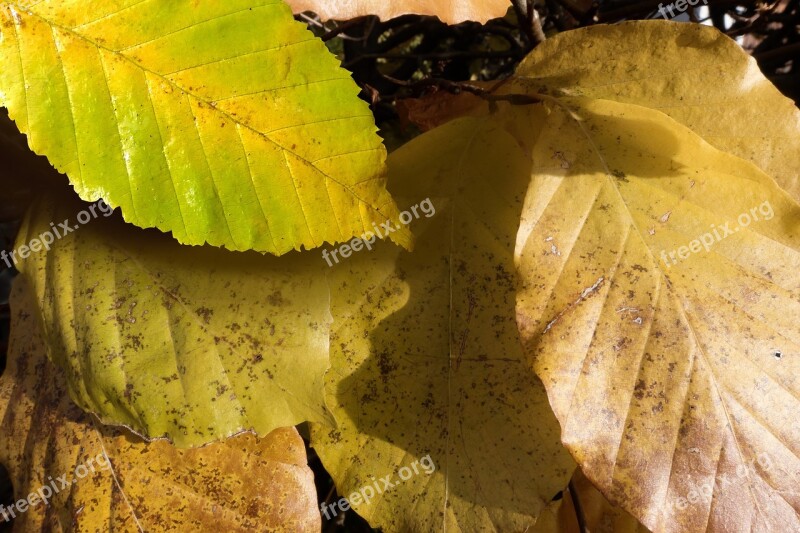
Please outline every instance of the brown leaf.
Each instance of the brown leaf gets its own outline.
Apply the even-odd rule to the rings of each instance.
[[[403,1],[371,0],[353,0],[345,2],[338,0],[286,0],[295,13],[310,11],[317,13],[324,20],[347,20],[368,15],[376,15],[385,21],[405,14],[413,14],[437,16],[444,22],[453,24],[469,20],[483,23],[491,19],[503,17],[511,5],[508,0],[407,0]]]
[[[475,110],[486,106],[486,102],[477,95],[469,93],[454,94],[446,91],[437,91],[422,97],[398,100],[396,106],[402,125],[412,124],[417,126],[423,131],[428,131],[458,117],[470,115]]]

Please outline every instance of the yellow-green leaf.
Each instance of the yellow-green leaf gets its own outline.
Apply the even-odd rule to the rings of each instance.
[[[549,400],[562,426],[562,439],[586,474],[611,502],[621,506],[654,531],[794,531],[800,529],[800,501],[796,498],[800,467],[800,427],[796,422],[800,382],[800,206],[769,177],[751,163],[715,149],[690,130],[657,110],[605,100],[563,98],[546,100],[549,115],[527,135],[535,163],[517,244],[517,265],[522,284],[516,309],[525,349],[548,390]]]
[[[541,385],[524,359],[515,322],[514,241],[530,167],[511,136],[497,126],[466,118],[421,136],[389,157],[391,183],[403,206],[412,206],[429,198],[436,215],[414,222],[419,245],[413,254],[385,245],[351,257],[334,268],[331,278],[333,324],[331,369],[326,377],[329,403],[339,423],[335,429],[314,425],[312,442],[345,498],[383,477],[398,484],[367,502],[350,501],[361,515],[385,531],[521,531],[535,523],[536,517],[556,493],[565,487],[575,466],[559,442],[558,429]],[[421,472],[404,481],[400,477],[417,461],[428,456],[437,469],[433,474]]]
[[[370,108],[357,97],[358,87],[319,40],[293,19],[290,9],[280,0],[176,1],[22,1],[0,2],[0,104],[6,107],[35,152],[46,155],[58,170],[67,174],[80,196],[89,202],[102,198],[122,211],[127,222],[171,232],[180,243],[197,245],[206,243],[234,250],[255,250],[277,254],[351,238],[396,215],[396,206],[384,187],[385,150],[376,132]],[[396,242],[409,245],[409,235],[404,230],[391,235]]]
[[[236,253],[209,247],[186,247],[153,230],[143,230],[104,215],[81,226],[90,207],[77,201],[72,194],[49,197],[33,207],[17,241],[17,250],[38,240],[53,240],[53,231],[64,232],[61,221],[76,229],[49,245],[50,249],[32,253],[18,266],[35,288],[52,361],[65,371],[71,396],[79,406],[95,414],[105,423],[123,425],[149,438],[167,437],[180,446],[195,446],[252,429],[262,436],[274,429],[307,421],[330,421],[323,399],[323,376],[327,367],[330,318],[325,264],[318,256],[294,254],[279,258],[253,253]],[[93,206],[98,216],[104,212]]]
[[[791,100],[783,96],[760,71],[756,61],[734,41],[714,28],[697,24],[657,21],[633,21],[612,25],[599,25],[561,33],[538,46],[520,65],[516,73],[518,80],[503,87],[506,92],[530,91],[608,99],[657,109],[688,127],[714,147],[755,163],[800,202],[800,111]]]
[[[9,471],[14,487],[15,506],[0,508],[9,518],[15,514],[14,529],[20,531],[129,532],[152,531],[319,531],[320,522],[312,471],[307,467],[304,444],[294,428],[277,429],[264,438],[242,435],[195,450],[179,450],[165,442],[147,443],[123,429],[103,427],[69,401],[63,374],[47,360],[42,330],[36,318],[36,303],[26,284],[16,281],[11,302],[13,313],[9,365],[0,381],[0,461]],[[25,498],[35,505],[16,505]],[[48,505],[43,505],[42,496],[48,497]]]

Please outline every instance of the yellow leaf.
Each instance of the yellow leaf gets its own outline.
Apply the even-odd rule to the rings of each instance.
[[[367,0],[344,1],[338,0],[286,0],[295,13],[310,11],[317,13],[324,20],[334,19],[339,20],[346,20],[369,15],[375,15],[384,20],[407,14],[414,14],[434,16],[447,23],[454,24],[469,20],[484,23],[491,19],[504,17],[511,6],[509,0],[407,0],[403,1]]]
[[[594,533],[649,533],[648,529],[626,512],[610,504],[582,473],[579,468],[574,473],[570,486],[557,501],[551,502],[529,533],[582,533],[578,519],[578,512],[583,516],[585,530]],[[579,512],[574,504],[575,494],[579,503]]]
[[[62,373],[46,359],[43,335],[35,317],[36,305],[30,290],[19,279],[15,284],[12,297],[13,318],[9,365],[0,381],[0,461],[9,469],[15,492],[15,507],[0,509],[0,516],[15,514],[14,528],[20,531],[213,531],[319,531],[320,521],[312,473],[306,464],[304,444],[294,428],[278,429],[261,439],[245,434],[195,450],[179,450],[164,442],[147,443],[124,430],[100,426],[94,419],[70,403]],[[42,496],[48,497],[48,505],[43,505]]]
[[[525,349],[548,390],[549,400],[562,427],[562,439],[585,473],[610,501],[623,507],[653,531],[792,531],[800,529],[800,503],[795,496],[800,472],[800,427],[796,422],[800,380],[800,206],[755,165],[714,148],[684,126],[656,110],[605,100],[563,98],[545,100],[549,115],[526,136],[535,162],[517,243],[517,263],[522,285],[517,298],[517,315]]]
[[[159,232],[140,229],[100,214],[109,213],[91,205],[99,219],[93,221],[89,207],[64,192],[47,196],[33,207],[17,238],[17,253],[37,241],[52,242],[48,250],[33,252],[18,266],[35,290],[52,361],[66,372],[70,395],[77,404],[109,424],[120,424],[148,438],[169,437],[177,446],[196,446],[251,429],[260,435],[308,420],[330,421],[323,399],[323,375],[329,365],[328,350],[330,317],[325,263],[316,255],[291,254],[282,258],[227,251],[211,247],[185,247]],[[65,227],[76,228],[64,236]]]
[[[561,33],[538,46],[520,65],[516,73],[519,80],[505,86],[505,92],[542,92],[613,100],[657,109],[688,127],[716,148],[753,162],[773,178],[800,202],[800,111],[791,100],[783,96],[761,72],[755,60],[734,41],[714,28],[703,25],[660,21],[631,21],[613,25],[598,25]]]
[[[231,250],[250,250],[283,254],[293,249],[310,248],[362,234],[397,214],[396,206],[385,188],[385,152],[368,105],[358,98],[359,89],[322,42],[296,21],[282,0],[175,0],[167,2],[70,0],[58,1],[17,0],[0,3],[0,99],[36,153],[46,155],[58,170],[68,175],[80,197],[90,202],[101,198],[122,211],[125,220],[144,228],[155,227],[171,234],[182,244],[223,246]],[[411,236],[404,229],[392,235],[394,242],[409,246]]]
[[[341,494],[347,498],[384,477],[395,485],[367,502],[351,502],[360,514],[383,531],[524,531],[554,495],[565,487],[575,466],[559,442],[558,429],[542,387],[525,360],[515,322],[514,241],[530,168],[511,135],[494,125],[464,118],[421,136],[389,156],[390,180],[402,206],[412,206],[429,199],[434,214],[414,222],[419,245],[413,254],[383,245],[338,264],[331,275],[333,325],[331,370],[327,373],[328,403],[340,424],[334,430],[314,424],[312,441]],[[432,474],[422,471],[403,480],[404,469],[429,456],[436,469]]]

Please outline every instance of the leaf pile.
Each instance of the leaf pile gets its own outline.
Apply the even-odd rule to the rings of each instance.
[[[800,429],[794,421],[800,389],[800,112],[765,79],[739,46],[706,26],[638,21],[567,32],[543,42],[489,98],[448,98],[411,105],[408,116],[422,117],[428,131],[385,158],[368,108],[356,98],[352,80],[279,2],[244,2],[159,5],[132,0],[81,11],[47,2],[0,2],[0,98],[36,150],[66,172],[83,199],[107,198],[131,223],[172,232],[175,239],[110,218],[82,225],[20,264],[36,303],[24,304],[21,285],[15,298],[17,327],[11,371],[0,383],[9,462],[21,491],[41,485],[45,473],[68,472],[99,449],[115,468],[57,498],[47,512],[24,517],[36,526],[85,521],[87,529],[148,524],[201,527],[213,518],[230,527],[320,528],[295,429],[277,429],[310,420],[312,444],[353,509],[383,531],[580,531],[579,515],[591,531],[800,531]],[[391,239],[346,257],[332,269],[315,253],[286,252],[351,239],[423,202],[433,207]],[[17,243],[23,246],[86,208],[64,192],[48,191],[28,214]],[[389,7],[316,2],[294,4],[337,19],[368,11],[391,17]],[[499,5],[440,4],[423,7],[444,18],[486,18]],[[155,503],[181,504],[181,516],[167,516],[143,491],[158,484]],[[379,479],[392,481],[373,497],[352,498]],[[436,468],[404,476],[425,457]],[[247,485],[264,487],[263,495],[248,494]]]

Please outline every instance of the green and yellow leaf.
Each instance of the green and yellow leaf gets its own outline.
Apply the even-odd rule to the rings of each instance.
[[[352,501],[359,514],[384,531],[522,531],[531,526],[553,496],[565,487],[575,466],[559,442],[558,429],[542,387],[525,360],[515,322],[514,305],[515,286],[513,249],[530,167],[511,136],[496,126],[467,118],[421,136],[389,156],[391,185],[402,206],[412,206],[429,198],[436,214],[414,222],[419,245],[413,254],[380,243],[373,252],[357,254],[335,267],[331,279],[333,324],[331,369],[327,375],[328,401],[339,423],[335,430],[314,424],[312,444],[335,480],[339,493],[346,497],[384,477],[398,484],[367,502]],[[434,474],[420,473],[402,481],[403,470],[426,456],[437,466]]]
[[[69,401],[62,372],[47,360],[43,333],[36,317],[36,302],[22,279],[16,281],[12,298],[13,318],[9,365],[0,381],[0,462],[9,470],[17,502],[27,498],[35,505],[2,510],[15,515],[14,528],[20,531],[129,532],[152,531],[320,531],[320,522],[312,471],[307,467],[304,444],[294,428],[277,429],[262,439],[245,434],[195,450],[180,450],[163,441],[147,443],[123,429],[104,427]],[[42,496],[48,497],[48,505],[43,505]]]
[[[385,188],[385,150],[377,134],[369,106],[358,98],[358,87],[319,40],[293,19],[290,9],[280,0],[172,1],[19,0],[0,3],[0,104],[6,107],[35,152],[46,155],[58,170],[68,175],[78,194],[88,202],[102,198],[121,210],[127,222],[170,232],[182,244],[223,246],[231,250],[254,250],[276,254],[348,239],[396,216],[396,206]],[[404,230],[391,235],[397,243],[408,245],[411,237]]]
[[[75,223],[89,207],[76,201],[73,194],[61,193],[34,206],[18,237],[17,251],[49,232],[65,230],[49,221],[68,221],[68,226],[77,228],[45,249],[32,253],[18,265],[35,290],[52,361],[65,372],[72,400],[107,424],[120,424],[148,438],[168,437],[178,446],[196,446],[250,429],[263,436],[272,430],[306,421],[330,421],[323,397],[323,376],[329,365],[328,351],[330,319],[326,264],[318,256],[294,254],[279,258],[254,253],[235,253],[211,247],[185,247],[155,230],[141,230],[114,218],[101,217],[82,226]]]

